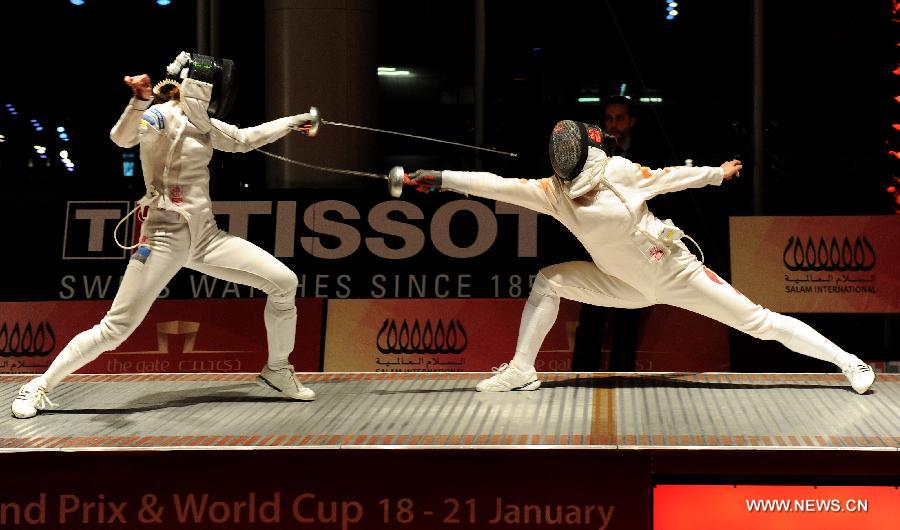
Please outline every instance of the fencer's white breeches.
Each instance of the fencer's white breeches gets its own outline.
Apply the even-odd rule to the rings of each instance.
[[[101,353],[115,349],[137,328],[162,290],[180,268],[186,267],[229,282],[252,286],[268,295],[264,313],[269,352],[268,362],[273,369],[285,366],[294,346],[297,316],[295,297],[298,280],[296,275],[283,263],[252,243],[219,230],[210,219],[199,233],[197,243],[192,245],[188,224],[175,212],[153,211],[142,229],[151,252],[144,263],[132,256],[111,307],[99,324],[75,336],[54,361],[44,376],[49,390],[65,377],[98,357]]]
[[[698,263],[687,251],[666,257],[669,263],[660,263],[659,273],[638,290],[619,279],[600,270],[594,263],[584,261],[563,263],[544,268],[537,275],[532,292],[524,309],[515,359],[526,363],[531,353],[531,366],[539,347],[553,323],[547,320],[551,313],[555,321],[557,303],[560,297],[594,305],[622,308],[639,308],[661,303],[686,309],[706,316],[759,339],[778,341],[795,352],[843,366],[855,358],[806,324],[796,319],[773,312],[749,300],[712,271]]]

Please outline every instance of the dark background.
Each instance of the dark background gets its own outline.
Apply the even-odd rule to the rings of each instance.
[[[632,97],[661,97],[663,103],[638,107],[634,143],[641,144],[651,165],[681,164],[690,157],[696,165],[716,165],[735,156],[745,160],[744,178],[721,188],[693,191],[654,200],[651,206],[661,217],[671,217],[703,246],[710,266],[729,278],[727,216],[753,214],[753,189],[750,138],[752,107],[752,6],[750,0],[683,0],[676,19],[667,21],[664,0],[555,1],[535,7],[518,1],[486,1],[485,145],[521,154],[517,159],[379,135],[376,173],[398,163],[411,170],[421,167],[488,170],[506,176],[549,176],[546,141],[552,123],[567,118],[603,124],[602,104],[579,104],[576,99],[623,93]],[[3,81],[0,85],[0,170],[7,223],[15,222],[18,208],[38,209],[44,200],[86,193],[94,196],[139,197],[144,191],[138,166],[133,177],[122,177],[122,151],[108,140],[108,132],[130,95],[120,78],[146,72],[155,78],[179,51],[196,48],[196,3],[178,0],[163,8],[152,1],[89,0],[80,7],[63,0],[7,3],[2,16]],[[818,3],[765,1],[765,120],[764,215],[852,215],[893,214],[896,204],[886,189],[896,171],[897,160],[886,154],[894,145],[897,50],[890,1],[826,0]],[[473,144],[474,140],[475,1],[383,0],[378,5],[377,65],[407,69],[415,74],[408,78],[378,78],[377,126]],[[221,2],[221,55],[235,60],[241,70],[238,104],[227,120],[246,127],[274,117],[265,115],[265,56],[265,26],[263,2]],[[896,315],[803,315],[804,320],[827,331],[840,345],[886,357],[897,328]],[[265,193],[265,160],[258,152],[245,155],[217,155],[213,163],[213,196],[232,200]],[[7,252],[27,255],[27,248],[42,244],[40,234],[58,229],[55,217],[5,235]],[[538,266],[584,256],[572,237],[542,243]],[[76,170],[66,172],[56,153],[67,148]],[[62,143],[55,131],[64,125],[71,141]],[[41,159],[32,146],[47,145],[47,159]],[[36,118],[45,130],[38,132],[29,120]],[[3,268],[17,270],[8,260]]]
[[[411,157],[429,164],[466,169],[480,159],[485,168],[504,175],[531,176],[550,174],[545,145],[550,125],[563,117],[603,123],[602,104],[578,104],[577,97],[618,94],[624,83],[627,96],[661,96],[664,103],[640,108],[636,134],[641,142],[654,146],[656,163],[716,164],[738,154],[749,164],[752,66],[751,1],[690,0],[682,3],[677,19],[666,21],[664,0],[590,2],[559,1],[533,8],[518,2],[488,1],[486,17],[487,54],[485,144],[520,153],[519,160],[381,136],[378,156],[384,161]],[[765,12],[765,102],[767,128],[766,214],[872,214],[893,212],[892,200],[882,191],[891,174],[884,158],[893,116],[895,50],[890,1],[829,0],[817,3],[767,2]],[[128,183],[121,176],[121,151],[107,140],[107,133],[129,95],[121,76],[146,72],[156,77],[179,50],[196,48],[196,5],[192,0],[176,0],[164,8],[151,1],[88,0],[82,7],[60,0],[15,3],[4,7],[4,83],[0,84],[0,103],[15,105],[17,117],[0,108],[0,126],[9,140],[0,145],[0,170],[7,182],[107,188]],[[378,3],[378,64],[412,70],[413,78],[379,78],[378,126],[473,143],[474,2],[395,0]],[[264,121],[264,23],[262,2],[221,2],[221,55],[235,59],[240,69],[240,101],[228,120],[244,126]],[[241,182],[262,183],[262,155],[231,156],[217,167],[216,184],[224,190]],[[75,173],[70,175],[51,155],[51,167],[27,167],[34,143],[57,147],[56,125],[67,127]],[[750,178],[728,190],[733,214],[750,211]],[[45,128],[36,134],[28,121],[35,117]]]

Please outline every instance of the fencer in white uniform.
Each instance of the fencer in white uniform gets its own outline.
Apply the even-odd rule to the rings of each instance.
[[[244,152],[280,139],[293,128],[307,126],[312,116],[304,114],[281,118],[258,126],[242,129],[210,117],[208,111],[213,92],[213,84],[188,77],[180,82],[170,80],[154,87],[153,92],[172,99],[151,106],[149,77],[144,75],[124,80],[136,93],[111,131],[112,141],[125,149],[140,144],[140,155],[147,193],[139,202],[137,211],[147,210],[140,237],[111,307],[99,324],[75,336],[60,353],[45,373],[25,384],[12,404],[12,414],[19,418],[28,418],[54,405],[47,396],[62,379],[97,358],[101,353],[115,349],[136,329],[163,288],[183,266],[227,281],[251,286],[267,294],[264,316],[268,346],[268,361],[257,379],[258,384],[271,388],[292,399],[307,401],[315,399],[315,393],[298,382],[288,358],[294,347],[297,316],[295,297],[298,280],[293,271],[267,252],[253,244],[219,229],[214,219],[209,191],[209,162],[214,151]],[[189,68],[191,55],[183,53],[168,68],[170,76]]]
[[[872,368],[799,320],[768,310],[748,299],[695,258],[682,241],[683,234],[670,220],[660,221],[649,211],[646,201],[659,194],[718,184],[739,174],[740,161],[727,162],[720,167],[680,167],[652,170],[621,157],[607,155],[609,138],[596,126],[567,120],[558,123],[551,134],[550,154],[555,176],[538,180],[511,179],[484,172],[439,171],[423,170],[412,173],[407,183],[422,191],[442,189],[514,204],[552,216],[570,230],[588,251],[593,261],[568,262],[546,267],[538,272],[522,315],[514,359],[496,369],[493,376],[477,384],[478,391],[536,390],[540,385],[534,366],[539,347],[556,320],[560,297],[590,304],[621,308],[641,308],[656,304],[667,304],[699,313],[760,339],[778,341],[795,352],[833,363],[846,375],[856,393],[865,393],[875,380]]]

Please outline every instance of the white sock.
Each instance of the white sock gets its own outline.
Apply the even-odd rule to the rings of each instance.
[[[842,368],[854,361],[859,361],[858,357],[842,349],[807,324],[797,319],[776,313],[772,313],[772,323],[775,339],[794,351],[811,357],[833,363]]]
[[[91,356],[85,356],[82,351],[81,345],[92,344],[91,339],[95,333],[93,328],[76,335],[54,360],[43,376],[46,385],[46,389],[48,393],[67,376],[73,373],[95,359],[100,355],[101,351],[91,352]],[[98,350],[101,348],[97,347],[93,350]]]
[[[540,347],[557,318],[559,306],[559,297],[543,274],[538,274],[522,314],[515,355],[510,365],[524,372],[533,368]]]
[[[290,361],[286,358],[279,358],[275,359],[270,359],[267,361],[267,365],[270,370],[277,371],[286,368],[290,367]]]
[[[267,364],[270,369],[275,371],[289,367],[289,356],[294,348],[297,318],[297,312],[293,297],[278,297],[270,295],[265,306],[264,318],[267,332],[268,352]]]

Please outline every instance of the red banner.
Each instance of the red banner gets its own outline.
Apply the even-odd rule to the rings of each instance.
[[[721,372],[730,370],[730,361],[728,335],[728,327],[710,318],[682,309],[665,305],[656,305],[646,311],[640,327],[638,347],[636,358],[636,371],[708,371]]]
[[[223,372],[254,372],[260,370],[267,358],[267,342],[263,316],[265,299],[247,299],[160,300],[155,303],[142,323],[120,347],[103,355],[80,370],[81,373]],[[0,373],[39,373],[44,371],[67,342],[78,333],[97,324],[111,305],[111,301],[61,301],[57,302],[0,303]],[[323,300],[314,298],[297,299],[299,317],[295,349],[290,359],[297,371],[320,371],[320,361]]]
[[[733,285],[753,301],[776,311],[792,313],[900,313],[900,234],[900,216],[872,216],[836,217],[733,217],[730,221],[731,256]]]
[[[811,530],[858,530],[895,528],[900,517],[900,489],[887,486],[870,486],[706,485],[659,485],[654,488],[654,530],[747,530],[770,529]]]
[[[348,299],[329,301],[325,343],[324,371],[366,371],[385,372],[434,371],[485,372],[513,358],[524,299]],[[566,371],[570,369],[574,336],[578,321],[579,303],[563,300],[556,323],[544,341],[536,366],[539,371]]]

